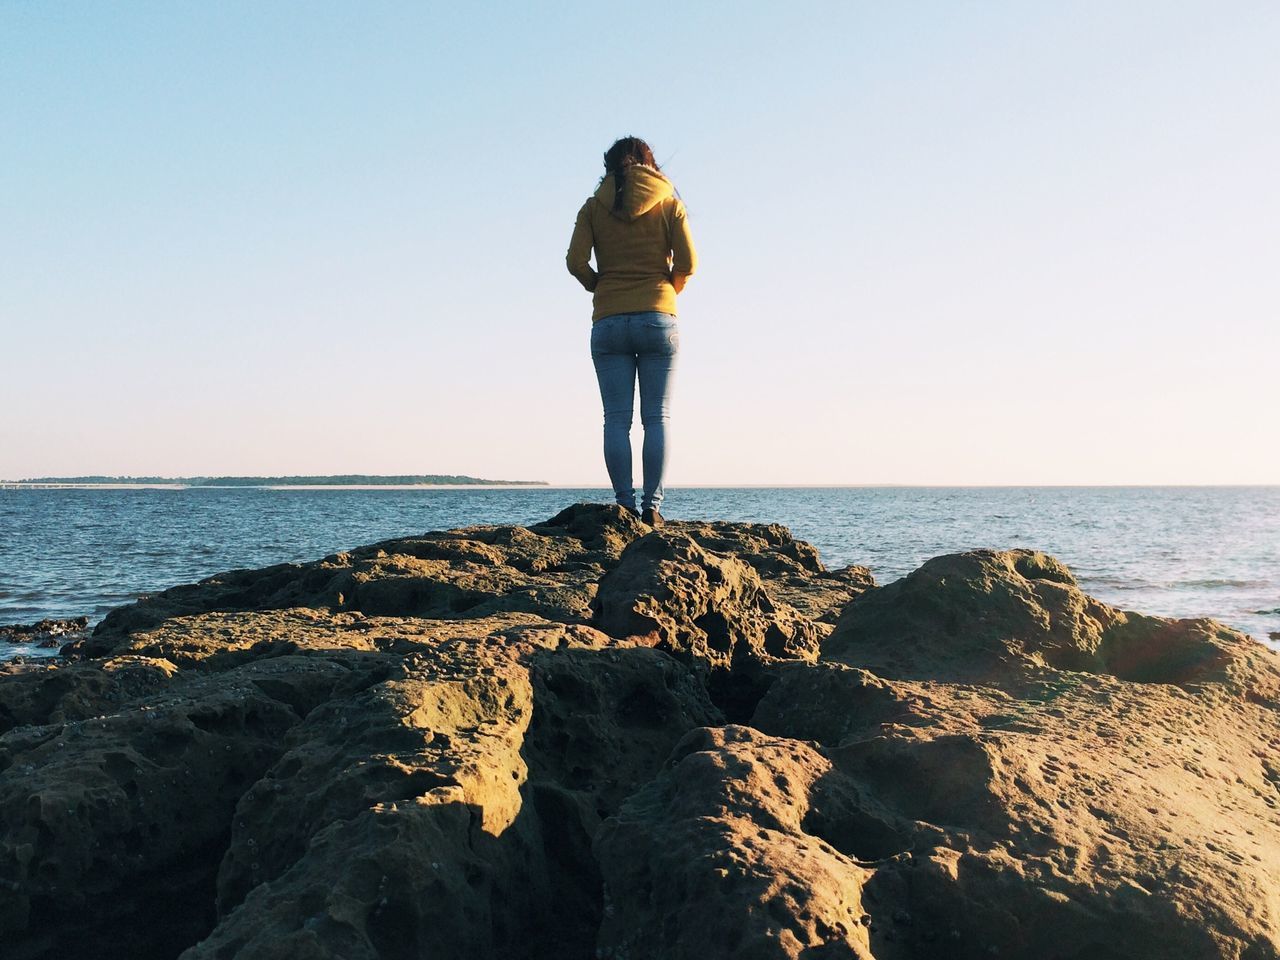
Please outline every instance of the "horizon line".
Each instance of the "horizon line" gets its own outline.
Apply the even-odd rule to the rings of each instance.
[[[961,489],[1072,488],[1087,489],[1110,488],[1122,489],[1151,488],[1186,489],[1207,488],[1280,488],[1280,482],[1134,482],[1130,481],[1054,482],[1050,481],[1002,482],[895,482],[831,483],[798,482],[780,483],[756,482],[690,483],[665,485],[665,490],[696,489]],[[171,483],[165,480],[133,482],[85,482],[50,480],[18,480],[0,479],[0,487],[11,489],[70,488],[80,489],[109,488],[155,489],[168,487],[187,489],[486,489],[559,489],[610,490],[609,485],[597,482],[578,483],[538,481],[506,481],[452,484],[431,483],[415,484],[189,484],[176,477]],[[322,476],[318,475],[275,475],[283,479],[291,479],[295,476]],[[398,476],[366,474],[370,477]]]

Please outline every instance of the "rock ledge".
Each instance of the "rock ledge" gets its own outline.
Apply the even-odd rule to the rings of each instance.
[[[535,527],[474,527],[379,543],[304,564],[229,572],[119,608],[54,661],[0,666],[0,938],[6,958],[485,958],[1087,958],[1280,958],[1280,661],[1269,649],[1211,620],[1173,621],[1121,611],[1086,596],[1062,564],[1036,551],[978,551],[933,559],[904,579],[878,588],[865,567],[826,571],[814,550],[774,524],[673,523],[655,532],[615,507],[580,504]]]

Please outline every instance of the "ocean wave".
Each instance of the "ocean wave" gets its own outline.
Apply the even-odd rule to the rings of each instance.
[[[1251,580],[1232,578],[1208,578],[1184,580],[1165,580],[1161,581],[1106,575],[1095,576],[1081,575],[1078,580],[1086,587],[1102,586],[1114,589],[1129,590],[1240,589],[1257,589],[1275,587],[1274,582],[1267,580]],[[1271,612],[1280,612],[1280,607],[1273,611],[1259,611],[1264,613]]]
[[[1104,576],[1100,577],[1080,576],[1078,582],[1087,587],[1099,586],[1118,589],[1136,590],[1160,588],[1163,584],[1135,578],[1111,577]]]
[[[1229,588],[1264,588],[1272,585],[1270,581],[1262,580],[1214,579],[1203,579],[1201,580],[1194,580],[1176,581],[1167,585],[1173,587],[1184,587],[1204,589]]]

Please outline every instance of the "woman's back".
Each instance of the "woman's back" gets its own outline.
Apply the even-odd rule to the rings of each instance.
[[[566,259],[567,268],[594,297],[591,350],[604,408],[604,456],[617,503],[655,527],[663,523],[658,508],[664,497],[663,480],[670,385],[678,347],[676,296],[697,266],[684,207],[669,180],[659,171],[650,146],[636,137],[623,137],[604,154],[605,174],[595,193],[579,210]],[[644,485],[643,510],[636,509],[630,437],[637,380],[644,431],[643,460]],[[596,269],[589,263],[594,248]]]
[[[696,257],[689,232],[684,204],[675,195],[673,184],[656,169],[634,164],[625,173],[621,197],[617,193],[614,174],[606,176],[593,196],[580,209],[567,259],[570,271],[594,294],[593,320],[619,313],[651,310],[676,315],[676,295],[696,266]],[[597,270],[592,270],[588,262],[594,246]]]

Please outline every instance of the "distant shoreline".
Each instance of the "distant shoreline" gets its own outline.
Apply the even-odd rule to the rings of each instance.
[[[600,482],[576,483],[552,483],[544,481],[479,481],[468,483],[336,483],[188,483],[176,481],[147,482],[55,481],[20,481],[0,480],[0,490],[68,489],[164,490],[211,489],[328,490],[431,490],[486,489],[609,490],[608,484]],[[1030,489],[1054,490],[1141,489],[1271,489],[1279,484],[939,484],[883,483],[847,484],[828,484],[691,483],[666,485],[668,490],[691,489],[776,490],[876,489],[897,490],[991,490]]]
[[[323,490],[417,490],[498,489],[524,488],[555,489],[550,484],[505,482],[468,484],[228,484],[189,484],[167,483],[140,484],[82,483],[33,483],[0,481],[0,490],[41,490],[60,489],[83,490],[300,490],[308,491]]]
[[[351,489],[451,487],[477,488],[548,486],[544,481],[496,480],[460,475],[350,475],[152,477],[115,476],[36,477],[19,480],[0,480],[0,489],[102,488],[113,489],[180,489],[203,488],[227,489],[250,488],[283,489],[317,489],[344,488]]]

